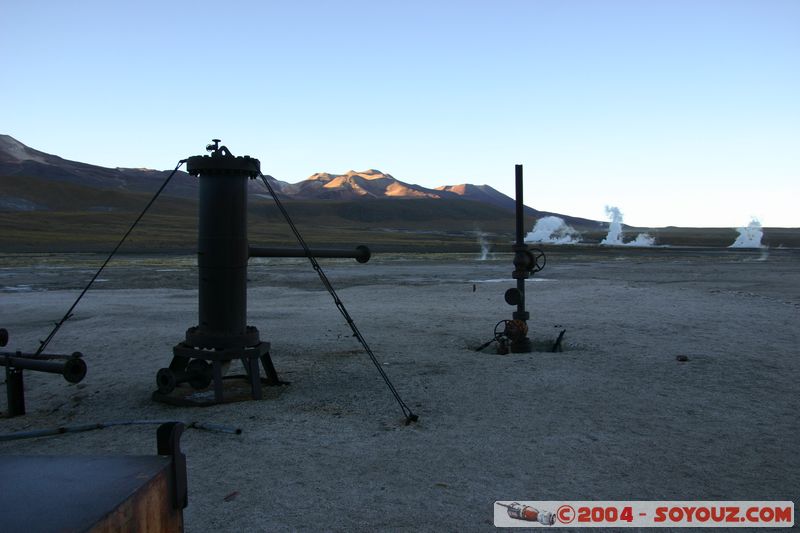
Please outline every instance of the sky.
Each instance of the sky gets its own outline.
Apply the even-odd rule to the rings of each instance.
[[[514,164],[524,164],[526,204],[537,209],[606,221],[605,205],[618,206],[628,224],[642,226],[738,227],[756,217],[766,226],[800,227],[800,0],[696,0],[606,1],[602,0],[454,1],[229,1],[225,2],[4,0],[0,6],[0,130],[29,146],[72,160],[110,167],[173,168],[178,160],[202,153],[210,138],[220,138],[233,154],[257,156],[265,173],[293,183],[319,172],[378,169],[406,182],[432,187],[462,183],[487,184],[514,197]]]

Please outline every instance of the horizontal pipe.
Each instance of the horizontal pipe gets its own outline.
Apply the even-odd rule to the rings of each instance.
[[[62,357],[54,359],[32,358],[26,357],[20,353],[13,353],[0,352],[0,366],[13,367],[13,368],[58,374],[61,374],[68,382],[77,383],[81,381],[85,376],[87,368],[85,363],[79,356],[67,357]]]
[[[209,423],[195,422],[190,423],[187,427],[216,432],[234,434],[238,435],[242,434],[242,429],[240,428]]]
[[[20,351],[0,351],[0,358],[9,357],[18,357],[33,360],[40,360],[44,361],[57,360],[67,360],[84,357],[82,353],[77,351],[70,354],[44,354],[28,353]]]
[[[45,429],[23,431],[5,434],[0,434],[0,442],[7,441],[33,438],[103,429],[116,426],[141,425],[160,425],[165,423],[176,422],[172,420],[124,420],[99,423],[93,423]],[[236,427],[197,422],[192,422],[183,424],[188,428],[194,428],[208,431],[226,433],[240,435],[243,429]]]
[[[360,263],[366,263],[371,258],[371,253],[368,247],[361,245],[352,250],[334,249],[309,249],[310,255],[316,258],[351,258],[355,259]],[[254,247],[250,246],[249,251],[249,257],[308,257],[304,250],[292,248],[268,247]]]

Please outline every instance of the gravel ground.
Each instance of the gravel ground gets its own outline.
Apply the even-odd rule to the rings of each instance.
[[[800,374],[800,254],[797,250],[716,252],[697,250],[552,253],[547,268],[528,283],[531,335],[538,347],[546,346],[565,328],[565,352],[499,355],[473,349],[491,337],[494,324],[512,313],[503,300],[512,268],[509,255],[482,262],[468,256],[384,257],[364,265],[326,262],[330,278],[403,399],[421,417],[416,425],[404,426],[402,412],[313,273],[302,261],[261,262],[250,268],[249,321],[272,346],[274,364],[289,386],[269,389],[264,400],[200,408],[173,407],[151,401],[156,370],[169,364],[172,347],[197,320],[194,265],[191,258],[127,257],[104,273],[50,346],[52,352],[83,351],[89,370],[84,382],[72,386],[56,376],[26,372],[27,416],[0,420],[1,433],[124,419],[171,419],[222,424],[243,428],[240,436],[187,429],[182,442],[188,465],[190,505],[185,509],[186,531],[493,531],[493,501],[499,500],[799,500]],[[99,262],[93,255],[69,258],[7,256],[0,259],[0,325],[11,332],[9,348],[31,350],[68,307]],[[152,454],[155,448],[155,427],[129,426],[91,432],[0,443],[1,454]]]

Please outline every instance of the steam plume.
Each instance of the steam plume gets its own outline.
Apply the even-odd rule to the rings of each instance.
[[[478,231],[477,234],[478,240],[481,250],[481,254],[479,260],[484,261],[490,259],[490,253],[491,247],[489,241],[486,239],[487,235],[486,233]]]
[[[625,246],[644,247],[649,247],[654,245],[655,239],[647,233],[638,234],[632,241],[624,242],[622,226],[623,216],[619,208],[612,206],[606,206],[605,211],[610,220],[609,230],[605,239],[600,242],[600,245]]]
[[[535,224],[532,231],[525,236],[524,242],[533,242],[557,244],[576,244],[580,242],[581,237],[580,233],[565,223],[565,221],[559,217],[553,216],[549,216],[538,219]]]
[[[728,247],[732,248],[761,248],[762,246],[761,242],[763,235],[762,226],[758,219],[754,217],[746,227],[737,228],[739,235],[733,244]]]

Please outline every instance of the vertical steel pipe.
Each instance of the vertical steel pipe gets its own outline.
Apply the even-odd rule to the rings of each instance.
[[[525,301],[525,280],[528,276],[526,269],[522,266],[524,262],[524,257],[520,258],[520,254],[528,250],[524,242],[524,212],[523,189],[523,166],[518,163],[515,167],[515,180],[516,208],[515,212],[516,224],[516,241],[513,249],[515,253],[516,279],[519,298],[517,306],[517,311],[513,313],[513,318],[525,321],[529,319],[529,314],[526,310]]]
[[[515,167],[516,217],[516,245],[524,245],[524,212],[523,189],[523,166],[518,163]]]
[[[200,173],[199,180],[198,267],[199,271],[199,328],[209,334],[224,336],[240,336],[245,334],[247,302],[247,270],[248,254],[247,231],[247,174],[220,175],[209,173]]]
[[[247,264],[249,256],[247,237],[247,179],[257,176],[260,170],[260,162],[248,156],[236,157],[216,142],[208,148],[213,151],[210,156],[193,156],[188,159],[187,172],[199,177],[198,236],[198,260],[199,282],[198,309],[199,319],[198,326],[188,329],[186,339],[189,346],[220,349],[252,346],[259,343],[257,329],[247,327]]]

